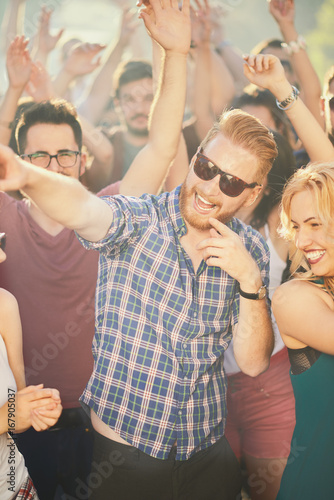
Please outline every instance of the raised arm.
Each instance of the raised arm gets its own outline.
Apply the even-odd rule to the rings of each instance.
[[[290,53],[291,61],[298,80],[301,86],[302,96],[305,104],[309,109],[322,127],[324,126],[323,119],[320,113],[321,83],[311,62],[306,49],[306,42],[298,33],[295,26],[295,4],[294,0],[269,0],[269,11],[277,23],[282,34],[285,44],[285,50]]]
[[[92,73],[100,64],[100,58],[95,59],[97,56],[105,46],[97,43],[79,43],[72,48],[68,57],[53,82],[53,86],[56,94],[63,97],[66,93],[71,82],[77,77]]]
[[[0,106],[0,143],[8,145],[10,140],[12,123],[15,117],[18,101],[30,77],[32,66],[29,52],[27,48],[28,42],[23,36],[17,36],[11,43],[7,52],[7,59],[6,64],[9,83],[8,88]]]
[[[35,42],[36,46],[36,52],[32,51],[33,59],[40,62],[47,67],[48,57],[51,52],[56,46],[64,31],[64,29],[60,29],[55,35],[52,35],[50,31],[50,22],[53,11],[52,9],[48,9],[44,4],[41,8],[38,31]]]
[[[1,40],[0,47],[5,53],[8,49],[9,45],[14,39],[18,35],[23,35],[24,31],[24,20],[25,14],[26,0],[8,0],[6,10],[4,14],[1,26]]]
[[[128,45],[130,37],[134,32],[138,24],[138,20],[134,20],[134,13],[128,9],[124,8],[123,11],[120,29],[118,39],[110,44],[103,62],[90,89],[89,94],[79,107],[79,113],[89,120],[94,124],[98,122],[109,99],[112,89],[112,83],[114,71],[121,60],[124,51]]]
[[[186,60],[190,45],[190,23],[189,0],[184,0],[182,10],[178,9],[178,2],[174,0],[161,4],[159,0],[151,0],[151,6],[144,10],[140,14],[150,35],[163,49],[163,58],[160,79],[151,112],[149,127],[149,140],[147,145],[139,152],[121,183],[120,192],[129,195],[138,195],[144,192],[156,193],[163,182],[168,171],[169,166],[176,155],[180,138],[184,110],[186,89]]]
[[[330,141],[322,128],[314,116],[300,98],[295,98],[291,97],[291,103],[285,107],[285,111],[293,126],[299,138],[302,142],[309,156],[312,161],[330,161],[334,159],[334,149]],[[249,81],[263,88],[269,89],[280,103],[284,102],[292,93],[292,87],[286,78],[284,70],[278,58],[272,55],[264,55],[252,56],[245,56],[246,63],[244,70]]]

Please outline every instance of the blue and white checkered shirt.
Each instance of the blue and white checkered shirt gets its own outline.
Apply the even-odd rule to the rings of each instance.
[[[239,300],[236,281],[218,267],[209,267],[202,261],[196,273],[189,257],[179,242],[187,230],[179,208],[179,188],[171,192],[158,196],[145,195],[140,198],[117,196],[103,199],[110,205],[114,215],[114,221],[106,237],[95,244],[81,239],[85,247],[100,250],[100,257],[96,299],[96,330],[93,344],[94,370],[81,399],[108,425],[125,440],[149,455],[162,459],[167,458],[173,444],[177,440],[177,460],[185,460],[197,451],[207,448],[218,440],[224,433],[226,413],[226,381],[222,367],[225,351],[232,336],[232,326],[238,322]],[[261,270],[263,282],[268,286],[269,251],[263,239],[255,230],[233,218],[227,225],[238,234]]]

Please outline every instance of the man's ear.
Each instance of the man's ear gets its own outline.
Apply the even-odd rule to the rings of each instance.
[[[257,199],[260,195],[263,189],[263,186],[261,185],[259,186],[255,186],[252,190],[249,196],[243,205],[244,207],[248,207],[252,205]]]

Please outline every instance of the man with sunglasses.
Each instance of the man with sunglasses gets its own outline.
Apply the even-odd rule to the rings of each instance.
[[[32,200],[17,201],[1,191],[0,196],[0,230],[7,233],[8,258],[1,268],[0,285],[12,292],[19,302],[23,326],[25,367],[27,382],[31,384],[43,382],[45,386],[56,387],[60,391],[64,409],[57,425],[50,431],[36,435],[33,431],[17,437],[41,500],[53,499],[57,488],[70,498],[85,498],[94,482],[95,468],[91,472],[92,436],[90,422],[81,408],[79,398],[93,369],[91,346],[94,333],[94,300],[98,263],[98,253],[85,250],[72,231],[44,212]],[[153,108],[148,144],[134,161],[122,182],[109,186],[99,194],[111,195],[120,192],[136,195],[145,192],[157,192],[176,153],[181,130],[185,97],[186,72],[179,71],[185,60],[172,46],[162,65],[161,80]],[[51,198],[58,189],[57,179],[66,179],[71,182],[78,180],[85,168],[86,156],[82,149],[82,131],[74,108],[63,99],[35,104],[23,116],[17,130],[18,149],[22,159],[40,173],[53,173],[56,180],[47,196]],[[187,30],[180,25],[181,37],[172,36],[175,47],[187,45]],[[164,33],[168,44],[168,17]],[[63,197],[56,211],[67,202]],[[163,167],[156,166],[163,157]],[[165,39],[161,38],[160,44],[165,47]]]
[[[183,185],[159,196],[144,195],[140,198],[114,197],[98,198],[84,189],[79,182],[16,159],[5,149],[0,150],[5,180],[0,182],[1,189],[22,188],[47,215],[65,226],[76,230],[84,246],[101,252],[96,297],[96,333],[93,343],[94,369],[81,400],[88,409],[95,431],[94,471],[99,473],[99,480],[93,489],[91,498],[103,500],[113,494],[114,498],[160,500],[182,494],[195,500],[204,498],[234,500],[240,492],[240,476],[238,464],[224,436],[226,412],[226,381],[222,368],[225,351],[233,335],[235,356],[242,370],[252,377],[267,369],[273,344],[273,338],[266,300],[266,287],[268,283],[269,252],[260,235],[233,217],[238,208],[251,204],[260,193],[262,179],[269,170],[277,152],[273,137],[258,120],[240,111],[230,111],[213,127],[192,160],[189,173]],[[174,79],[185,83],[186,58],[190,41],[189,0],[184,0],[181,11],[175,1],[151,0],[150,5],[141,15],[151,34],[156,37],[160,26],[168,26],[169,36],[163,29],[167,60],[174,58],[174,71],[169,77],[169,86]],[[171,127],[162,138],[180,134]]]

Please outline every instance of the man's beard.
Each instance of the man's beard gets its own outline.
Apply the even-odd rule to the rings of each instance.
[[[212,228],[212,226],[209,222],[208,217],[204,219],[205,215],[204,214],[202,218],[201,215],[196,213],[192,208],[192,201],[196,192],[194,188],[190,189],[186,186],[184,181],[181,187],[179,198],[180,211],[183,218],[191,227],[200,231],[206,231]],[[217,215],[212,215],[212,217],[221,222],[225,224],[227,222],[234,216],[235,211],[232,212],[217,213]],[[221,206],[217,207],[220,211]]]
[[[128,131],[133,135],[139,137],[148,137],[149,132],[147,127],[141,128],[137,128],[131,125],[131,122],[128,122],[127,120],[126,124]]]

